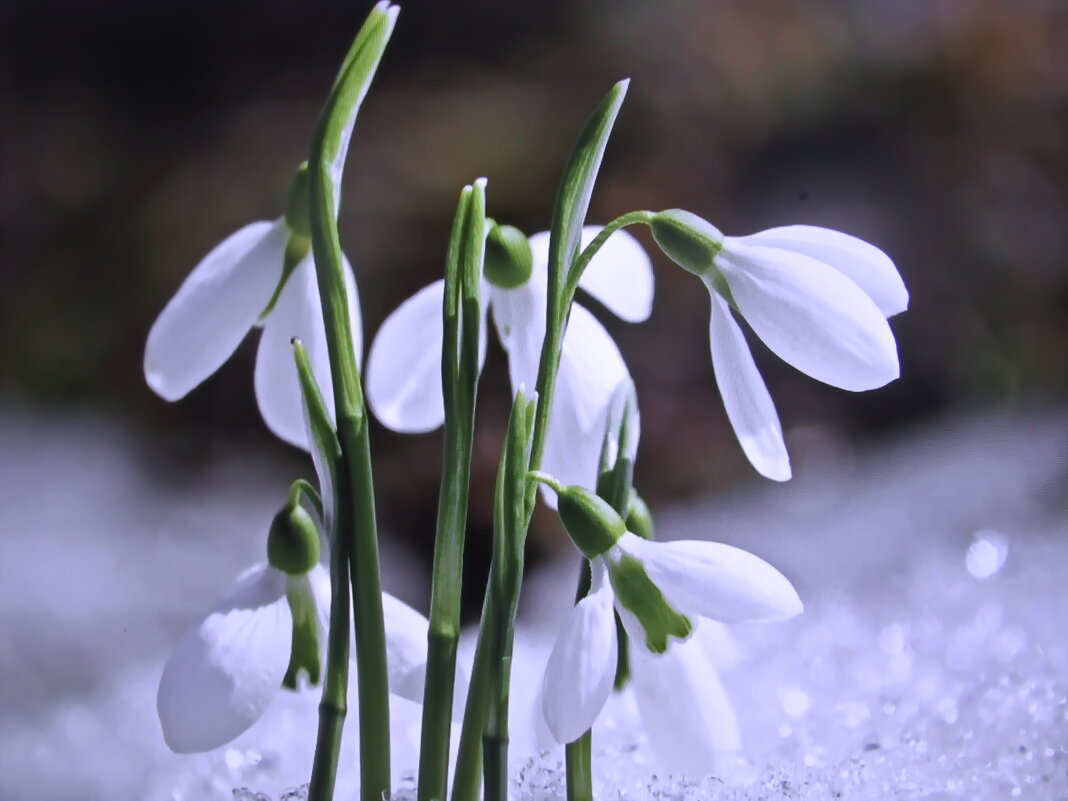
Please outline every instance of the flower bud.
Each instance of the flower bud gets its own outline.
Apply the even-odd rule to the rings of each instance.
[[[649,540],[654,540],[654,524],[650,509],[641,497],[633,489],[629,495],[625,518],[627,530],[639,537]]]
[[[290,575],[305,575],[318,563],[320,552],[319,532],[316,523],[308,512],[299,504],[288,503],[272,520],[267,543],[268,561],[271,566]]]
[[[662,251],[680,266],[690,272],[703,278],[708,277],[712,271],[714,260],[723,248],[723,236],[721,232],[705,220],[688,211],[674,209],[657,213],[650,224],[653,236]]]
[[[303,237],[310,238],[310,216],[308,186],[308,162],[303,162],[297,169],[288,189],[287,202],[284,217],[287,227],[293,232]]]
[[[531,276],[533,264],[532,254],[528,239],[519,229],[512,226],[499,225],[491,221],[485,247],[484,276],[489,282],[498,287],[506,289],[513,289],[525,283]]]
[[[561,519],[573,542],[589,560],[602,555],[615,545],[618,540],[626,531],[626,526],[623,520],[607,502],[592,492],[582,487],[573,485],[561,489],[558,493],[558,511]]]

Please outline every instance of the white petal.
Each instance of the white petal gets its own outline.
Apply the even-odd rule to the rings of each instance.
[[[603,707],[611,691],[615,675],[617,648],[612,592],[608,583],[595,570],[595,588],[573,608],[557,639],[547,664],[542,687],[542,712],[551,734],[559,743],[573,742],[592,726]]]
[[[717,385],[723,400],[727,416],[746,455],[757,471],[766,477],[779,481],[788,480],[791,476],[791,469],[777,412],[752,356],[741,330],[731,315],[729,305],[716,292],[711,292],[710,347]]]
[[[884,315],[888,317],[903,311],[908,307],[909,294],[900,275],[891,259],[880,249],[862,239],[831,229],[805,225],[793,225],[769,229],[741,239],[749,244],[801,253],[822,262],[839,271],[859,286],[876,304]]]
[[[422,704],[426,670],[428,621],[422,614],[388,593],[382,593],[383,611],[386,635],[387,661],[390,689],[393,693]]]
[[[186,631],[164,668],[157,697],[157,707],[166,742],[174,752],[187,753],[207,751],[228,743],[244,731],[261,716],[279,689],[289,663],[292,635],[292,619],[285,593],[285,574],[270,567],[262,566],[244,577],[234,593],[216,607],[203,621]]]
[[[734,240],[716,261],[726,281],[740,313],[772,351],[799,370],[823,382],[846,390],[859,391],[877,388],[898,377],[899,369],[895,339],[883,315],[875,304],[856,284],[834,269],[807,256],[776,249],[740,245]]]
[[[550,239],[550,232],[546,231],[532,234],[528,239],[532,254],[532,274],[529,283],[543,291],[547,284],[548,258]]]
[[[574,304],[563,342],[545,450],[541,467],[565,484],[575,484],[591,488],[595,486],[600,452],[611,402],[616,388],[629,374],[618,349],[611,337],[591,313],[578,304]],[[513,393],[522,386],[535,387],[545,330],[545,290],[539,284],[531,282],[513,290],[491,289],[491,307],[499,338],[508,355],[509,372]],[[555,508],[555,494],[543,486],[543,498]]]
[[[638,241],[626,230],[618,230],[608,237],[604,244],[587,266],[579,285],[620,318],[629,322],[640,322],[646,320],[651,313],[654,290],[653,272],[650,259]],[[585,248],[602,230],[600,226],[585,226],[582,231],[581,248]]]
[[[270,429],[280,438],[300,448],[309,449],[303,415],[302,400],[290,339],[299,337],[306,349],[310,365],[332,417],[334,413],[334,399],[328,350],[314,263],[309,255],[299,263],[287,281],[273,310],[266,320],[257,356],[255,375],[256,395],[261,414]],[[358,359],[362,346],[362,334],[358,297],[351,269],[346,259],[345,270],[354,350]]]
[[[441,366],[443,335],[443,302],[444,280],[437,280],[408,299],[389,316],[378,331],[370,350],[367,371],[367,395],[369,404],[380,421],[390,429],[408,433],[430,432],[444,423]]]
[[[181,398],[218,369],[229,357],[256,322],[270,300],[282,275],[284,254],[288,233],[285,224],[281,220],[273,222],[256,222],[244,227],[230,236],[215,248],[198,264],[160,314],[149,332],[144,358],[144,371],[147,382],[156,393],[170,402]]]
[[[576,304],[573,308],[564,341],[541,468],[563,483],[594,489],[596,485],[600,454],[607,426],[609,413],[616,388],[629,376],[620,352],[610,336],[590,312]],[[544,496],[552,505],[556,495],[546,488]]]
[[[694,779],[714,773],[718,756],[740,750],[740,732],[734,711],[716,670],[695,636],[684,642],[674,642],[663,655],[655,655],[642,648],[631,648],[632,668],[630,686],[652,749],[667,771]]]
[[[683,614],[702,616],[729,623],[783,619],[801,613],[803,606],[793,586],[779,571],[762,559],[744,550],[721,543],[698,541],[653,542],[644,540],[628,532],[621,537],[616,547],[642,561],[649,579],[658,586],[670,604]]]

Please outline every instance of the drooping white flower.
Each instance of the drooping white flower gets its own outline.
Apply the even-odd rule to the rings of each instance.
[[[741,736],[735,711],[719,676],[719,663],[713,659],[704,640],[714,636],[717,645],[730,638],[726,627],[706,618],[693,618],[694,632],[685,642],[671,642],[664,654],[655,654],[642,647],[630,648],[630,677],[628,685],[652,751],[665,770],[674,775],[702,776],[717,772],[725,756],[737,754],[741,748]]]
[[[255,365],[255,386],[258,405],[266,425],[281,439],[308,450],[301,411],[299,386],[289,343],[294,336],[303,340],[320,386],[332,387],[325,331],[314,263],[306,237],[293,231],[284,218],[251,223],[228,237],[200,261],[164,308],[150,330],[144,357],[144,372],[148,385],[167,401],[177,401],[220,368],[254,326],[263,328]],[[362,347],[362,326],[357,289],[350,264],[345,260],[344,269],[354,350],[359,355]],[[304,253],[286,276],[287,248]],[[327,392],[326,400],[333,409],[332,393]]]
[[[561,497],[561,516],[573,539],[590,561],[592,574],[591,592],[576,604],[556,641],[545,671],[542,688],[542,712],[551,734],[560,743],[572,742],[589,729],[605,704],[612,687],[616,669],[617,648],[614,612],[619,614],[635,650],[643,648],[655,656],[678,651],[658,666],[675,674],[677,680],[663,692],[679,693],[653,717],[653,728],[664,729],[670,716],[679,732],[700,730],[724,703],[720,688],[710,686],[713,695],[687,699],[686,692],[703,692],[697,678],[703,672],[696,652],[680,648],[692,634],[695,621],[702,617],[725,623],[779,620],[799,614],[803,606],[791,583],[774,567],[753,554],[726,544],[702,541],[653,542],[622,529],[622,521],[599,499],[572,486]],[[687,754],[701,756],[697,743]],[[606,509],[608,517],[597,517]]]
[[[315,618],[320,665],[325,665],[325,649],[330,603],[330,579],[321,564],[302,576],[289,575],[265,563],[246,570],[239,578],[234,591],[182,635],[163,671],[157,695],[157,706],[165,740],[174,752],[189,753],[208,751],[230,742],[260,718],[281,688],[291,665],[295,632],[293,609]],[[387,656],[391,692],[421,703],[428,623],[420,613],[385,592],[382,597],[387,638]]]
[[[565,335],[543,462],[544,468],[566,482],[594,486],[600,445],[612,392],[628,373],[615,342],[591,313],[576,302]],[[441,385],[442,309],[444,284],[440,279],[409,298],[385,321],[370,349],[367,373],[367,393],[370,406],[383,424],[396,431],[415,433],[433,430],[445,421]],[[545,328],[549,233],[545,231],[528,238],[534,263],[530,278],[516,288],[503,288],[484,280],[482,296],[491,312],[501,344],[507,352],[512,389],[535,386]],[[650,314],[653,292],[652,270],[648,256],[634,238],[622,230],[611,235],[585,270],[580,286],[616,315],[629,322],[643,321]],[[589,225],[582,230],[582,246],[589,244],[601,228]]]
[[[711,296],[710,346],[717,381],[729,419],[749,460],[762,475],[779,481],[791,478],[791,469],[778,416],[742,332],[731,313],[732,306],[774,353],[801,371],[825,383],[854,392],[879,388],[899,376],[897,347],[886,318],[907,309],[909,295],[893,262],[880,249],[855,237],[826,228],[803,225],[779,227],[743,237],[726,237],[707,222],[688,212],[674,210],[657,214],[652,224],[654,237],[669,257],[702,279]]]

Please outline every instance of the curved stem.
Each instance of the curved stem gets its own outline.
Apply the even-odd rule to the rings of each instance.
[[[319,118],[308,159],[309,216],[315,264],[332,376],[340,456],[335,510],[338,542],[349,562],[358,677],[361,801],[379,801],[390,796],[391,788],[388,680],[373,483],[366,411],[350,321],[345,271],[336,219],[342,170],[355,117],[391,35],[397,12],[382,2],[372,12],[357,37]]]

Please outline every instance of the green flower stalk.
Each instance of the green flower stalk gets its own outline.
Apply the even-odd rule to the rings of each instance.
[[[309,225],[326,330],[340,449],[335,517],[339,544],[349,558],[358,678],[361,796],[362,801],[377,801],[390,795],[390,767],[388,682],[374,494],[367,419],[357,358],[353,345],[342,256],[336,220],[344,161],[356,116],[391,35],[399,9],[384,2],[376,6],[353,43],[319,119],[308,160]],[[332,793],[332,781],[324,784],[322,799],[328,799]]]
[[[547,291],[546,328],[539,365],[528,468],[537,471],[544,454],[554,388],[560,360],[562,344],[575,288],[568,285],[579,251],[583,225],[596,177],[611,130],[626,92],[628,81],[621,81],[604,97],[581,133],[567,165],[555,205],[549,245]],[[514,619],[521,583],[521,574],[513,582],[495,586],[492,576],[484,608],[456,769],[452,799],[456,801],[478,801],[478,766],[482,761],[487,801],[504,801],[507,797],[507,741],[497,737],[501,723],[502,701],[506,711],[510,673],[507,668],[514,638]],[[529,482],[523,497],[522,524],[505,545],[522,551],[532,515],[537,491],[535,482]],[[492,743],[493,748],[481,754],[480,741]],[[495,715],[493,728],[487,728],[491,710]],[[505,543],[495,543],[495,547],[504,547]]]
[[[437,520],[420,755],[418,794],[420,801],[446,798],[457,647],[459,636],[464,543],[467,514],[476,394],[479,374],[479,347],[483,317],[480,299],[481,277],[485,251],[485,178],[463,189],[452,229],[444,284],[442,372],[445,419],[443,468]]]

